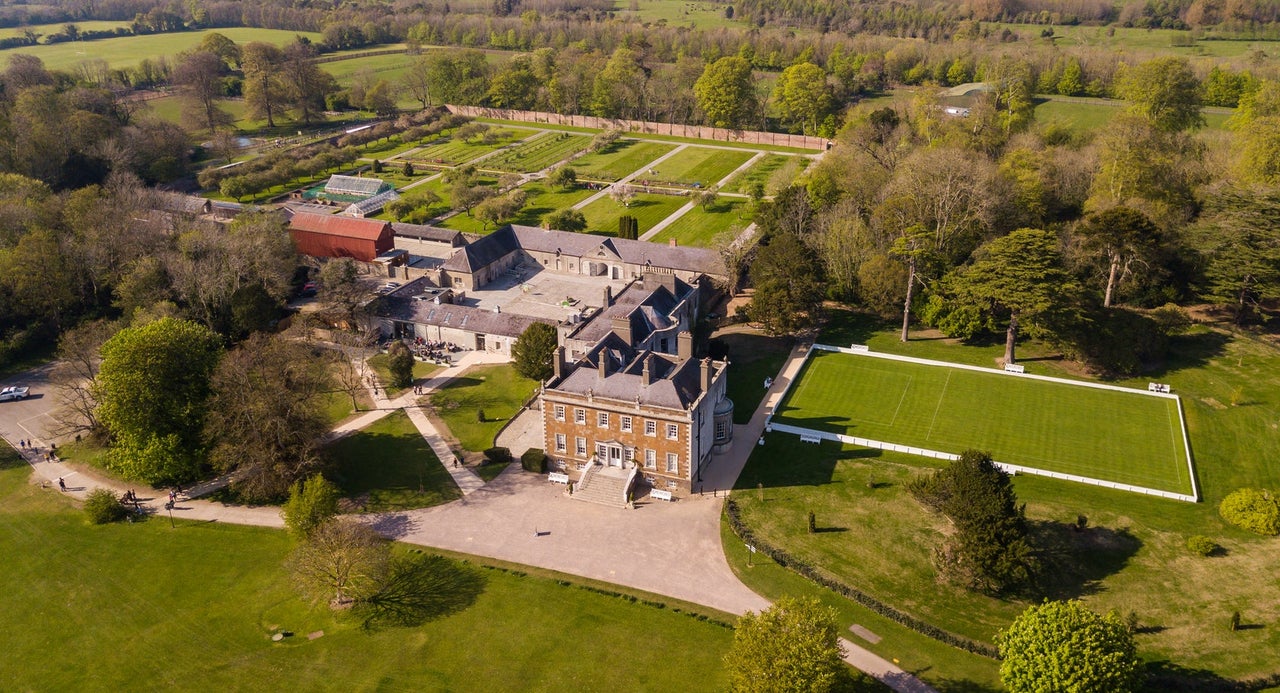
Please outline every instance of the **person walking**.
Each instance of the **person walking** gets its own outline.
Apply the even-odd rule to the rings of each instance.
[[[64,492],[68,491],[63,477],[59,477],[57,481],[60,491]]]

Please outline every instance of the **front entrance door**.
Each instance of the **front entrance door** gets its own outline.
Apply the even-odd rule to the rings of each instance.
[[[485,336],[482,334],[476,334],[475,337],[476,343],[476,347],[475,347],[477,351],[485,351]]]
[[[612,467],[622,467],[623,463],[622,448],[619,446],[608,446],[608,465]]]

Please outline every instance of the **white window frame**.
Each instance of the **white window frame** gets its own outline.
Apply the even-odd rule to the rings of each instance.
[[[679,424],[669,423],[666,426],[666,438],[669,440],[678,440],[679,436]]]
[[[644,454],[644,468],[650,470],[656,470],[656,451],[652,449],[645,449]]]
[[[585,437],[577,436],[575,439],[575,454],[580,457],[585,457],[587,450],[587,441]]]
[[[597,417],[597,426],[600,428],[609,428],[609,412],[599,411]]]
[[[666,454],[666,473],[671,474],[679,474],[679,457],[678,453],[669,453]]]
[[[621,431],[626,432],[632,432],[632,417],[627,415],[621,415]]]
[[[562,433],[555,433],[555,448],[556,452],[565,452],[567,447],[566,435]]]
[[[586,424],[586,410],[581,408],[575,408],[575,424]]]
[[[657,422],[653,420],[645,420],[645,436],[656,436],[657,428]]]
[[[564,405],[556,404],[553,409],[554,415],[554,419],[559,422],[565,421],[565,417],[566,413]]]

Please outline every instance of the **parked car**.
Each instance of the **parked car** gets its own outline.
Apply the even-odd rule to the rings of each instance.
[[[0,389],[0,402],[14,400],[21,400],[26,399],[29,395],[30,391],[29,387],[10,386]]]
[[[302,287],[299,293],[299,297],[313,297],[317,295],[318,287],[317,283],[313,281],[307,281]]]

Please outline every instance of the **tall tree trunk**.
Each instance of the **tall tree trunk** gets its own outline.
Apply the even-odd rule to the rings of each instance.
[[[1119,274],[1120,266],[1120,260],[1118,254],[1111,257],[1109,274],[1104,299],[1104,307],[1108,308],[1112,306],[1114,292]]]
[[[916,270],[916,260],[912,256],[908,261],[908,277],[903,312],[903,320],[900,341],[907,342],[909,338],[909,326],[911,307],[914,290]]]
[[[1018,326],[1018,314],[1015,310],[1011,315],[1008,329],[1007,329],[1004,361],[1006,365],[1015,363],[1015,348]]]

